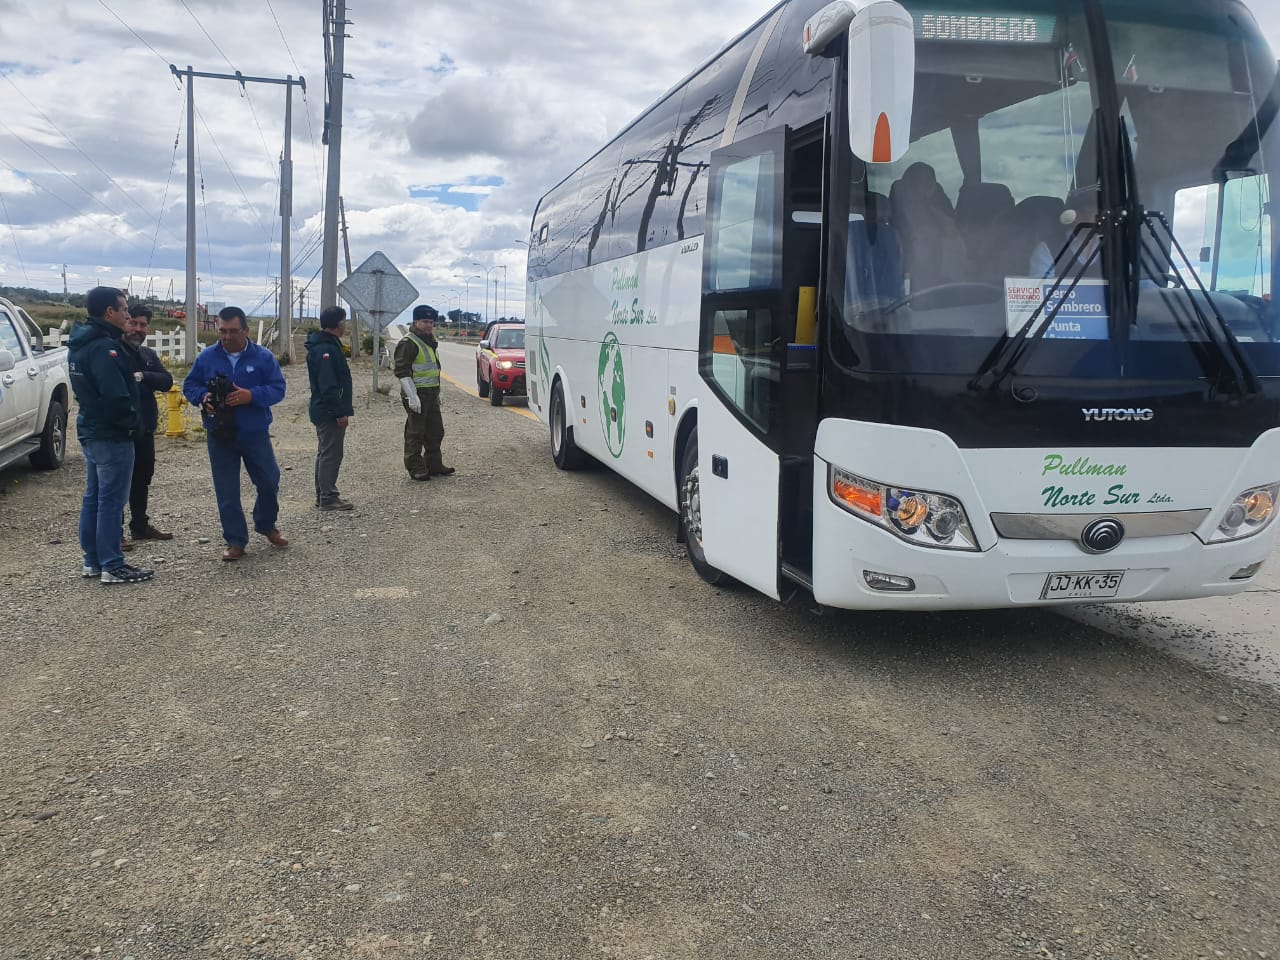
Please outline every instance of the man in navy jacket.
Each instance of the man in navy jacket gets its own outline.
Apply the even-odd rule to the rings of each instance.
[[[352,510],[352,504],[338,496],[337,479],[343,458],[345,432],[354,413],[352,395],[352,379],[341,341],[345,328],[345,310],[338,305],[324,309],[319,317],[320,329],[311,332],[306,341],[308,370],[311,390],[309,416],[317,431],[318,447],[315,465],[316,504],[321,510],[334,511]]]
[[[272,421],[271,407],[285,398],[285,379],[272,352],[248,340],[247,318],[240,307],[226,307],[219,312],[218,344],[201,351],[184,382],[183,392],[188,401],[202,410],[216,498],[226,548],[221,559],[234,562],[244,555],[249,533],[240,499],[240,466],[242,462],[257,492],[252,514],[255,531],[266,537],[274,547],[287,547],[288,541],[277,528],[280,470],[267,432]],[[212,393],[214,379],[219,376],[230,382],[220,404]]]
[[[143,582],[152,578],[153,570],[135,568],[125,563],[120,546],[124,507],[129,491],[135,451],[134,438],[140,428],[138,385],[120,340],[129,315],[125,294],[116,288],[100,286],[90,290],[86,298],[87,320],[76,324],[68,340],[70,381],[78,404],[77,431],[86,464],[86,486],[79,522],[79,539],[83,554],[82,576],[110,584]]]

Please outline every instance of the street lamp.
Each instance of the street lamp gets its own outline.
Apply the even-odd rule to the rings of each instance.
[[[465,311],[469,316],[469,284],[472,280],[479,279],[484,280],[478,274],[465,279],[466,306]]]
[[[487,312],[488,305],[488,289],[487,291],[489,276],[490,272],[497,269],[498,265],[486,267],[476,261],[472,265],[476,266],[485,271],[486,301],[485,308]],[[495,289],[494,302],[494,306],[495,314],[497,311],[497,298]],[[486,315],[486,323],[488,319]]]

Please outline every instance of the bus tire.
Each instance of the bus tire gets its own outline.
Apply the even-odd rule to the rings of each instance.
[[[549,418],[553,461],[558,468],[566,471],[577,470],[585,466],[586,456],[576,445],[573,438],[573,430],[568,424],[568,415],[561,382],[557,380],[553,386],[549,404]]]
[[[504,390],[493,384],[489,384],[489,399],[491,406],[501,406],[503,402]]]
[[[484,398],[489,397],[490,387],[488,382],[482,377],[479,364],[477,364],[477,390],[479,397]]]
[[[731,581],[727,575],[707,562],[702,543],[700,482],[699,482],[697,430],[695,426],[686,441],[681,462],[679,494],[679,515],[689,561],[699,576],[711,585],[722,585]]]

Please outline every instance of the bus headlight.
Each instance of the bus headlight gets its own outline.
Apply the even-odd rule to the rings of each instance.
[[[1225,512],[1219,524],[1208,542],[1221,542],[1242,539],[1260,533],[1275,518],[1277,501],[1280,497],[1280,482],[1248,489],[1239,494]]]
[[[831,499],[845,510],[888,530],[907,542],[926,547],[977,552],[979,548],[963,506],[957,499],[948,495],[923,490],[898,488],[863,478],[832,466],[829,470],[829,491]]]

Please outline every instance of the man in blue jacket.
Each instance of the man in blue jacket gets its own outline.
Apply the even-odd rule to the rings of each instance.
[[[309,416],[317,431],[318,447],[315,465],[316,506],[325,511],[344,511],[353,509],[352,503],[340,498],[336,484],[343,457],[345,432],[354,413],[352,398],[352,379],[341,341],[346,314],[341,306],[333,306],[322,311],[319,318],[320,330],[310,332],[306,342],[308,371],[311,391]]]
[[[285,398],[285,379],[272,352],[249,341],[246,315],[239,307],[226,307],[219,312],[218,344],[201,351],[184,381],[183,392],[188,401],[202,410],[216,498],[226,548],[221,558],[225,561],[240,560],[248,543],[248,531],[240,497],[240,465],[242,461],[257,493],[252,513],[255,530],[276,547],[287,547],[288,541],[277,528],[280,472],[267,430],[272,420],[271,407]]]
[[[141,428],[138,385],[121,340],[129,314],[125,295],[116,288],[98,286],[89,291],[86,300],[87,320],[76,324],[68,340],[70,381],[78,404],[77,431],[86,466],[86,486],[79,522],[79,540],[83,553],[82,577],[99,578],[103,584],[136,583],[151,579],[154,571],[135,568],[125,563],[121,549],[121,533],[135,455],[134,437]]]
[[[159,530],[151,524],[148,514],[149,488],[154,476],[155,462],[155,434],[158,423],[158,412],[155,396],[156,391],[167,392],[173,385],[173,376],[164,366],[155,351],[145,345],[152,311],[146,305],[136,304],[130,307],[130,315],[122,341],[134,369],[133,377],[138,384],[141,420],[141,428],[135,436],[135,457],[129,496],[130,516],[129,525],[133,540],[169,541],[174,535]],[[126,542],[124,549],[132,549],[132,543]]]

